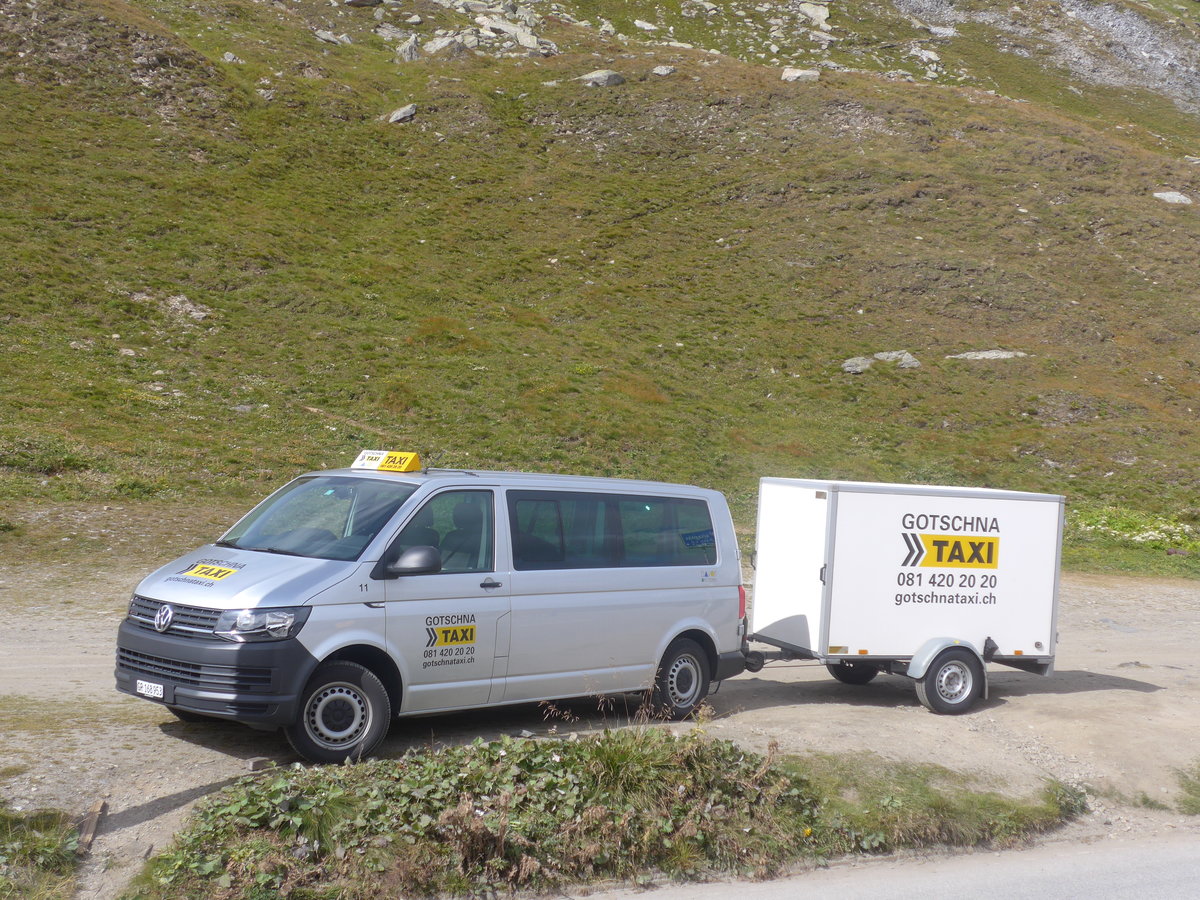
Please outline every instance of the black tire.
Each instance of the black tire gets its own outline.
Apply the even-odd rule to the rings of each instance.
[[[865,685],[872,681],[879,673],[879,667],[870,663],[849,661],[840,661],[842,662],[828,664],[827,668],[831,675],[840,682],[851,685]]]
[[[352,662],[336,661],[319,666],[306,686],[296,721],[286,727],[285,731],[290,744],[306,760],[316,763],[340,763],[349,759],[356,760],[370,754],[387,733],[391,719],[391,706],[387,692],[379,678],[364,666]]]
[[[697,709],[707,697],[710,685],[710,667],[707,655],[697,643],[689,639],[679,638],[667,648],[656,674],[653,696],[653,704],[656,711],[667,718],[678,720],[685,718]]]
[[[176,707],[168,707],[171,713],[179,720],[186,723],[200,723],[212,721],[212,717],[207,716],[203,714],[186,710]]]
[[[933,712],[940,714],[960,714],[966,712],[982,694],[984,678],[983,666],[976,654],[966,648],[954,647],[942,652],[922,677],[916,683],[916,692],[921,703]]]

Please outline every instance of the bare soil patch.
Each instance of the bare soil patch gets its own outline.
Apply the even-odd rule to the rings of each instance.
[[[886,759],[935,762],[976,777],[982,787],[1032,794],[1047,776],[1090,786],[1095,811],[1066,835],[1086,841],[1117,833],[1200,832],[1200,822],[1153,806],[1173,807],[1178,790],[1175,772],[1200,758],[1200,670],[1193,649],[1200,644],[1200,586],[1191,582],[1067,575],[1062,585],[1057,672],[1049,679],[992,666],[990,698],[966,716],[934,716],[919,705],[909,681],[884,675],[866,687],[843,686],[817,665],[776,664],[729,681],[709,700],[716,716],[703,727],[761,752],[773,741],[785,752],[874,753]],[[165,846],[195,800],[249,771],[249,761],[262,756],[284,765],[297,761],[283,737],[223,723],[183,724],[162,707],[118,694],[113,687],[114,635],[139,576],[210,535],[231,518],[222,512],[162,508],[151,514],[98,507],[71,507],[31,519],[32,510],[20,514],[26,533],[6,550],[57,540],[56,554],[6,552],[0,568],[0,604],[10,619],[0,638],[0,795],[17,808],[54,806],[82,816],[101,797],[109,806],[81,878],[80,898],[114,898],[150,853]],[[599,729],[626,723],[625,712],[577,702],[568,707],[579,721],[548,720],[542,707],[525,706],[403,721],[394,725],[382,753],[396,756],[411,747],[458,743],[510,734]]]

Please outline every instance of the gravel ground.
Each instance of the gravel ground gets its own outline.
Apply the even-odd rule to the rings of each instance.
[[[963,717],[935,717],[918,704],[910,682],[886,675],[865,687],[842,686],[816,665],[779,664],[730,680],[709,700],[716,714],[705,728],[759,751],[775,741],[783,752],[874,753],[888,759],[933,762],[976,776],[982,786],[1024,794],[1037,792],[1046,776],[1089,787],[1094,812],[1053,839],[1090,841],[1123,834],[1191,833],[1200,841],[1200,819],[1171,813],[1178,791],[1175,771],[1200,760],[1200,670],[1193,651],[1200,643],[1200,585],[1187,582],[1068,575],[1062,585],[1057,672],[1049,679],[992,666],[990,699]],[[167,844],[195,800],[247,772],[256,757],[288,764],[296,760],[283,737],[223,723],[183,724],[161,707],[115,693],[112,671],[115,632],[134,582],[161,559],[193,544],[191,532],[222,516],[170,509],[122,523],[123,510],[75,508],[40,526],[53,534],[68,526],[84,547],[58,562],[5,552],[0,569],[0,606],[11,615],[0,641],[0,795],[16,808],[57,807],[82,815],[100,798],[109,805],[83,869],[79,897],[94,900],[115,897],[151,853]],[[598,729],[625,721],[617,713],[600,714],[580,703],[572,708],[582,719],[569,725],[549,723],[539,707],[525,706],[404,721],[395,725],[381,752],[393,756],[412,746],[461,743],[508,733]],[[135,539],[175,524],[185,546],[172,548]],[[104,536],[132,535],[125,545]]]

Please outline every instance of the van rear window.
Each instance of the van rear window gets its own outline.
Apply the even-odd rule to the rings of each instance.
[[[716,543],[709,509],[704,500],[619,494],[536,491],[509,491],[508,503],[513,543],[514,566],[517,570],[710,565],[716,564]]]

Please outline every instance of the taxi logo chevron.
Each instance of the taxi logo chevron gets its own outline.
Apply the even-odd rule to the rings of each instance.
[[[906,567],[992,569],[998,568],[1000,538],[992,536],[952,535],[901,532],[907,552],[901,565]]]
[[[453,627],[426,627],[427,641],[425,645],[427,648],[474,644],[476,639],[476,626],[472,625]]]

